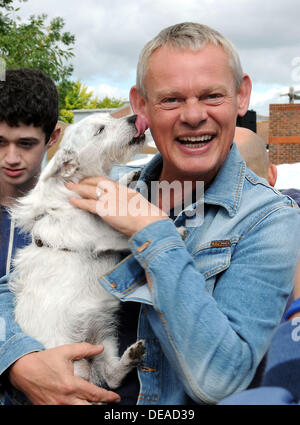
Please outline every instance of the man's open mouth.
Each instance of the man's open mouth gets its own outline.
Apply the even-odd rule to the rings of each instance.
[[[212,141],[215,136],[213,135],[201,135],[203,136],[198,136],[190,137],[192,136],[180,137],[176,139],[176,140],[183,145],[185,145],[187,147],[195,148],[199,148],[204,146]]]

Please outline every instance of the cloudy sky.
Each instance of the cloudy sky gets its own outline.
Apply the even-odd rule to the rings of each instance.
[[[115,97],[128,98],[129,89],[135,82],[135,71],[139,53],[144,44],[165,27],[183,21],[195,21],[209,25],[221,32],[233,42],[239,51],[243,68],[252,77],[253,87],[250,107],[260,114],[269,115],[269,103],[284,103],[288,101],[288,97],[281,97],[280,93],[286,93],[290,85],[300,90],[300,0],[294,0],[125,0],[29,0],[21,6],[18,14],[25,18],[32,14],[47,14],[49,19],[60,15],[65,21],[65,29],[76,36],[75,55],[72,61],[74,68],[74,79],[79,79],[93,89],[100,98],[106,95]]]

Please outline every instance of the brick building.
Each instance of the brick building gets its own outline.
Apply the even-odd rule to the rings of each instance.
[[[271,104],[269,108],[270,112],[269,121],[269,153],[271,162],[275,164],[292,163],[300,162],[300,104]]]

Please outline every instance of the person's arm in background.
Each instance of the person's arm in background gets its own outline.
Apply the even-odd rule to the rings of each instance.
[[[294,301],[292,302],[287,311],[285,314],[284,319],[287,320],[291,320],[297,317],[300,317],[300,260],[299,260],[296,272],[294,281],[293,296]]]
[[[226,405],[257,405],[261,404],[268,405],[300,405],[300,354],[299,350],[300,332],[300,262],[299,260],[295,276],[293,293],[294,299],[284,316],[284,320],[277,329],[272,339],[267,355],[267,361],[260,387],[249,390],[236,394],[225,399],[219,404]]]

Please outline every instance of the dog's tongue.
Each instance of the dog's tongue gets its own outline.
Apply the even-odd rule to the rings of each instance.
[[[146,131],[149,126],[148,123],[146,119],[138,115],[136,119],[135,125],[137,129],[137,132],[134,137],[136,138],[142,135]]]

